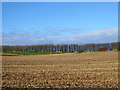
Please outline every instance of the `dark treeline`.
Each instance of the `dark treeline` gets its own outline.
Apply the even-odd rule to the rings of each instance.
[[[87,44],[83,45],[73,44],[66,44],[56,45],[52,44],[40,45],[36,45],[22,46],[4,46],[6,45],[2,46],[3,53],[4,52],[85,52],[100,51],[109,51],[120,50],[119,46],[118,48],[119,44],[118,46],[119,43],[118,42],[114,42],[112,43],[108,43],[94,44]]]

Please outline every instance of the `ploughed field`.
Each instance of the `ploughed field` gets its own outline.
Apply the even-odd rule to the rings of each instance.
[[[88,53],[72,54],[63,54],[53,55],[55,54],[49,55],[34,55],[26,56],[22,55],[18,56],[3,56],[2,59],[2,83],[3,87],[20,88],[76,88],[80,87],[89,88],[87,87],[96,88],[117,88],[118,86],[118,52],[86,52]]]

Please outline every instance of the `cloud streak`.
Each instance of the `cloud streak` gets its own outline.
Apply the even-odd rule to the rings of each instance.
[[[77,44],[94,43],[98,43],[113,42],[117,42],[118,40],[118,28],[107,28],[105,29],[97,30],[86,32],[81,32],[77,31],[77,28],[76,30],[76,34],[73,28],[73,33],[65,34],[63,33],[67,33],[70,31],[68,30],[63,29],[55,30],[51,30],[51,32],[47,30],[47,32],[41,32],[37,31],[36,33],[36,31],[32,34],[28,32],[20,32],[22,33],[16,32],[9,32],[7,33],[3,32],[2,37],[3,41],[3,45],[28,45],[45,44],[49,44],[49,41],[52,41],[52,43],[57,44]],[[70,32],[72,30],[71,28]]]

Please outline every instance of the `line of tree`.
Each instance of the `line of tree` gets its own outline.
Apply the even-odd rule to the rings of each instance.
[[[35,45],[19,46],[20,45],[16,46],[11,46],[3,45],[2,48],[3,52],[85,52],[100,51],[106,51],[119,50],[120,52],[120,48],[119,46],[120,42],[115,42],[111,43],[107,43],[93,44],[87,44],[83,45],[73,44],[65,44],[57,45],[51,44],[39,45]]]

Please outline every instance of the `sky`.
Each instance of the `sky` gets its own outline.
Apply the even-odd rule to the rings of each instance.
[[[76,44],[97,43],[104,43],[117,42],[118,40],[118,3],[116,2],[3,2],[2,5],[2,35],[3,45],[28,45],[49,44],[49,42],[53,43],[54,44]]]

